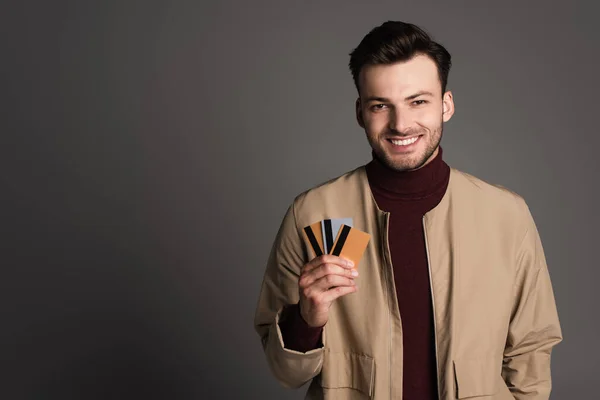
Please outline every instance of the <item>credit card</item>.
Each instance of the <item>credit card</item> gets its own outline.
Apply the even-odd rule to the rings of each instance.
[[[343,224],[333,246],[331,254],[345,258],[346,258],[354,262],[355,268],[357,268],[367,246],[370,240],[370,234],[364,232],[352,227]]]
[[[305,239],[310,246],[314,253],[314,257],[320,256],[324,254],[323,238],[322,233],[321,222],[317,222],[305,227],[303,230],[303,232]]]
[[[338,236],[340,229],[342,225],[346,225],[352,227],[353,223],[352,218],[333,218],[323,220],[321,224],[322,226],[323,248],[323,252],[326,254],[330,254],[336,237]]]

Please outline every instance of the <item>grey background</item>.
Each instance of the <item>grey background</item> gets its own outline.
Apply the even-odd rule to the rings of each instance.
[[[521,193],[530,205],[544,243],[565,338],[553,353],[554,399],[595,398],[599,368],[597,235],[598,225],[598,74],[600,39],[595,8],[580,1],[541,2],[259,1],[88,1],[72,1],[14,1],[1,7],[2,62],[1,207],[2,243],[0,397],[15,399],[114,399],[137,398],[176,399],[224,398],[301,399],[304,391],[283,390],[270,375],[252,321],[266,258],[285,209],[299,192],[369,161],[371,153],[363,133],[354,121],[353,105],[356,94],[347,68],[348,54],[371,28],[391,18],[420,24],[450,50],[454,63],[448,85],[455,95],[456,114],[445,127],[443,146],[448,164]]]

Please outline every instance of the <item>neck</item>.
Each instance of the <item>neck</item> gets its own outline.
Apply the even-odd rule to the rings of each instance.
[[[428,197],[435,192],[441,186],[445,185],[450,171],[449,167],[443,160],[443,152],[440,146],[436,155],[426,164],[419,169],[407,171],[396,171],[391,169],[378,159],[374,152],[372,153],[373,159],[366,167],[369,180],[372,190],[385,197],[397,199],[416,199]]]

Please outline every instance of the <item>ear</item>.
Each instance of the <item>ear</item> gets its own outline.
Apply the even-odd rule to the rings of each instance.
[[[358,123],[360,127],[364,129],[364,121],[362,113],[362,109],[361,104],[360,97],[356,99],[355,106],[356,118]]]
[[[443,121],[446,122],[451,118],[455,111],[453,99],[453,95],[451,91],[446,91],[443,96]]]

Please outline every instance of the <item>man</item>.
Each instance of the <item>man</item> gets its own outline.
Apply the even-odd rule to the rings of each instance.
[[[550,357],[552,348],[562,340],[553,292],[539,235],[527,205],[519,195],[449,167],[442,159],[441,141],[443,125],[454,113],[453,95],[445,89],[451,64],[450,54],[416,25],[389,21],[370,31],[351,54],[350,67],[358,93],[356,116],[370,143],[373,159],[367,164],[299,195],[289,207],[277,235],[267,265],[254,320],[273,374],[285,387],[298,387],[312,380],[306,397],[313,399],[401,399],[410,400],[447,399],[548,399],[551,390]],[[357,266],[342,257],[328,254],[315,257],[304,235],[304,228],[320,221],[349,218],[353,227],[370,235],[370,240]]]

